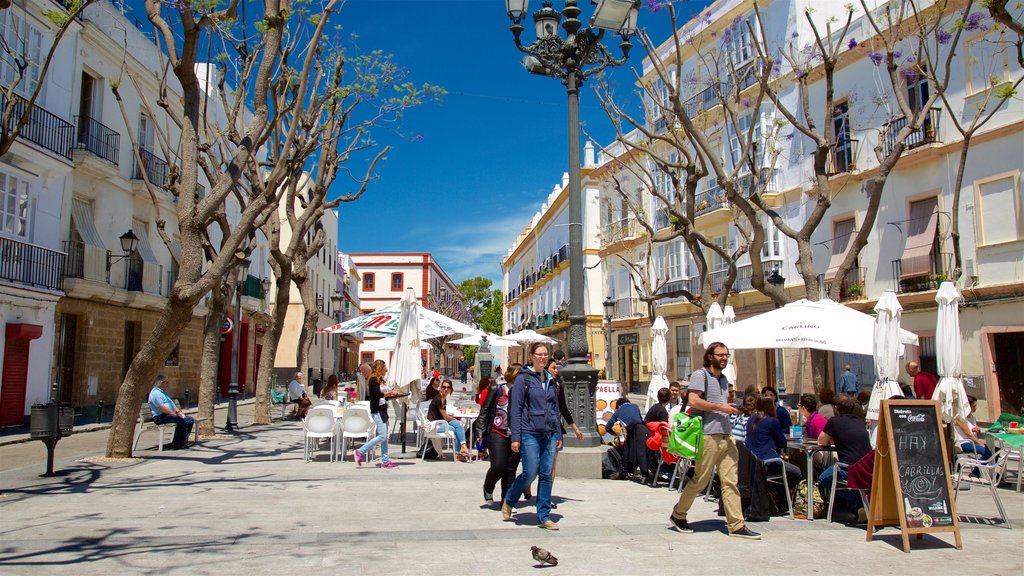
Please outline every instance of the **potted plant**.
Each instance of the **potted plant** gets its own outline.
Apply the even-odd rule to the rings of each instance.
[[[847,292],[848,296],[858,298],[863,295],[863,286],[860,284],[855,284],[847,288]]]

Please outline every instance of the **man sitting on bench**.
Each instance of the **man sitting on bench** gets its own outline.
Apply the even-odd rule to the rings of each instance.
[[[168,378],[162,374],[157,376],[148,398],[148,402],[153,415],[153,423],[160,425],[173,423],[176,425],[172,443],[170,447],[171,451],[188,448],[187,439],[195,423],[192,417],[184,415],[164,389],[169,382]]]

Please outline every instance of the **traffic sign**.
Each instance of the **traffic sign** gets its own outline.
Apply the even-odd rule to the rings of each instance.
[[[222,326],[221,333],[225,335],[231,333],[234,325],[232,318],[225,318],[224,322]]]

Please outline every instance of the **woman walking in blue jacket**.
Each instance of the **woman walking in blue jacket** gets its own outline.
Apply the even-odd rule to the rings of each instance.
[[[550,345],[543,343],[533,343],[529,349],[531,364],[522,369],[513,384],[510,394],[510,417],[511,449],[521,455],[523,471],[515,480],[506,495],[502,507],[502,513],[505,520],[511,519],[513,508],[527,487],[539,476],[536,504],[538,527],[557,531],[559,526],[550,519],[553,465],[556,451],[561,445],[560,417],[557,387],[552,377],[545,369],[550,353]]]

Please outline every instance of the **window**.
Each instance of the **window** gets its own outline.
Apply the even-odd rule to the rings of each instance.
[[[677,239],[670,243],[666,246],[667,258],[666,257],[667,271],[667,281],[672,282],[684,279],[685,270],[683,252],[683,242]]]
[[[928,102],[930,91],[927,77],[919,72],[913,77],[907,79],[908,101],[910,108],[916,112],[919,110]],[[923,69],[926,65],[922,64],[919,66]]]
[[[912,278],[926,276],[941,270],[941,264],[935,261],[938,256],[937,246],[939,241],[937,224],[938,218],[938,208],[937,197],[933,197],[910,203],[904,251],[901,258],[901,270],[900,279]]]
[[[0,33],[7,43],[7,49],[0,51],[0,77],[5,85],[13,84],[18,78],[19,62],[27,65],[15,89],[17,93],[28,98],[35,89],[40,79],[42,32],[27,22],[24,14],[15,14],[13,8],[0,11]]]
[[[750,160],[752,159],[755,166],[760,167],[762,163],[763,151],[765,144],[762,140],[762,126],[759,113],[756,112],[739,117],[737,121],[738,132],[731,124],[728,131],[729,137],[730,153],[733,166],[742,162],[740,174],[750,172]],[[740,156],[748,137],[750,133],[750,145],[746,151],[748,156],[741,160]],[[750,132],[752,122],[754,123],[753,132]]]
[[[753,43],[753,39],[751,33],[751,27],[756,28],[757,24],[752,15],[735,23],[726,33],[723,37],[723,42],[725,50],[727,50],[730,60],[729,65],[734,68],[738,68],[743,64],[752,59],[754,54]]]
[[[375,291],[375,277],[374,273],[364,273],[362,290],[367,291]]]
[[[831,244],[831,254],[829,266],[825,274],[825,282],[828,283],[833,281],[839,268],[848,255],[853,243],[853,237],[856,231],[855,218],[848,218],[848,219],[837,221],[833,223],[833,236]]]
[[[391,291],[401,291],[404,286],[404,282],[403,273],[391,273]]]
[[[675,330],[676,338],[676,380],[684,384],[688,379],[692,369],[690,334],[690,325],[677,326]]]
[[[713,256],[713,272],[720,272],[728,270],[729,259],[723,258],[717,251],[709,249],[709,251]],[[721,236],[714,239],[713,243],[728,253],[730,244],[729,239],[725,236]]]
[[[141,148],[152,152],[153,144],[153,129],[151,119],[145,113],[140,114],[138,144]]]
[[[23,179],[11,174],[0,171],[0,232],[6,234],[24,238],[28,236],[30,215],[30,207],[29,184]]]
[[[975,94],[1003,82],[1007,79],[1008,64],[1007,45],[994,37],[980,37],[968,42],[968,94]]]
[[[762,249],[762,259],[773,260],[782,259],[781,240],[781,234],[770,220],[764,225],[764,245]]]
[[[979,220],[979,244],[992,244],[1015,241],[1024,238],[1024,203],[1016,176],[1004,176],[976,184],[977,206],[975,212]]]

